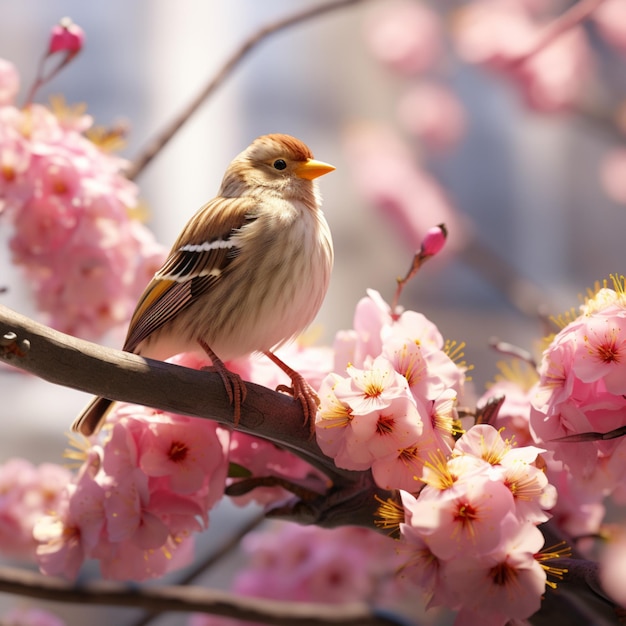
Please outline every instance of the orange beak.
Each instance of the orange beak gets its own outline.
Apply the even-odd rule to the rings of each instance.
[[[294,172],[296,176],[309,180],[311,180],[328,173],[336,169],[334,166],[323,162],[312,159],[308,159],[308,160],[300,164],[295,168]]]

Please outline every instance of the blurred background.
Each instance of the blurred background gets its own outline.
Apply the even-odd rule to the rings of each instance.
[[[586,24],[569,47],[525,71],[513,70],[503,62],[522,52],[529,41],[505,21],[472,32],[467,6],[479,3],[493,17],[506,2],[358,2],[273,35],[254,50],[137,179],[157,239],[168,247],[189,217],[216,192],[227,163],[259,134],[285,132],[304,140],[319,159],[335,164],[338,170],[319,182],[335,243],[336,261],[331,287],[315,325],[321,329],[320,343],[330,343],[339,329],[351,328],[354,306],[370,287],[391,300],[397,276],[404,274],[426,228],[445,221],[451,233],[447,250],[429,263],[407,287],[400,303],[425,314],[438,325],[445,337],[464,342],[478,396],[495,373],[499,357],[487,345],[493,336],[532,350],[545,329],[538,314],[557,314],[579,303],[578,295],[597,280],[625,270],[623,243],[626,214],[619,201],[626,175],[616,166],[607,173],[606,157],[623,142],[617,112],[626,87],[624,57],[597,21]],[[131,128],[123,155],[132,161],[163,126],[191,99],[243,41],[263,25],[318,2],[235,0],[228,2],[145,0],[87,3],[80,0],[0,0],[0,57],[15,63],[22,77],[22,99],[34,78],[51,26],[67,15],[86,32],[86,46],[74,62],[36,96],[40,103],[61,92],[69,103],[84,102],[99,125],[127,122]],[[0,462],[16,454],[37,461],[60,461],[66,430],[87,397],[2,368],[0,372]],[[18,270],[12,266],[6,244],[11,232],[0,222],[0,284],[9,288],[0,302],[33,317],[38,316]],[[560,0],[518,0],[540,25],[571,5]],[[227,505],[215,515],[208,542],[220,541],[233,512]],[[80,609],[67,609],[69,623],[81,623]],[[423,89],[434,86],[445,90],[428,100]],[[101,614],[103,622],[127,612]]]

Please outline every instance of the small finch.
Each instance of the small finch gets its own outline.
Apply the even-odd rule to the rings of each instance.
[[[306,420],[312,423],[318,401],[315,393],[302,377],[273,354],[273,350],[305,329],[316,315],[326,294],[333,262],[332,236],[320,207],[320,199],[314,179],[335,169],[332,165],[315,160],[309,148],[299,140],[285,134],[272,134],[259,137],[232,161],[227,169],[217,196],[202,207],[184,227],[165,262],[145,289],[132,316],[123,350],[161,361],[178,353],[204,350],[211,358],[213,367],[221,376],[234,409],[237,424],[241,404],[245,397],[245,386],[239,377],[224,366],[223,361],[257,352],[263,352],[290,376],[293,386],[290,391],[302,404]],[[108,398],[95,397],[74,422],[71,429],[88,436],[99,429],[113,403]]]

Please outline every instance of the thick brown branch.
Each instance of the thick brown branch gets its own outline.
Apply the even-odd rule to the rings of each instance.
[[[131,164],[127,170],[126,175],[130,180],[134,180],[160,151],[190,118],[197,111],[249,53],[271,35],[295,25],[338,9],[343,8],[362,1],[363,0],[336,0],[338,1],[312,6],[263,27],[249,37],[226,61],[217,73],[185,107],[145,148]]]
[[[161,410],[210,419],[229,426],[233,425],[233,412],[219,375],[212,372],[200,371],[141,357],[125,352],[101,346],[58,332],[0,305],[0,360],[53,383],[109,398],[153,407]],[[252,383],[246,383],[248,394],[242,409],[239,430],[262,437],[289,448],[325,472],[329,471],[336,477],[353,477],[354,473],[336,469],[332,460],[324,455],[304,425],[300,404],[288,396]]]
[[[233,427],[233,411],[219,375],[143,358],[129,353],[104,347],[66,335],[40,324],[5,307],[0,305],[0,360],[54,383],[116,400],[144,405],[171,412],[209,419]],[[352,524],[372,527],[375,508],[374,493],[386,498],[388,493],[376,487],[369,472],[354,472],[337,468],[332,459],[324,455],[304,424],[301,405],[289,396],[252,383],[246,383],[247,395],[242,407],[238,430],[266,439],[286,448],[326,474],[332,483],[332,488],[316,501],[293,509],[292,521],[314,523],[330,527],[342,524]]]
[[[279,602],[238,596],[225,592],[199,587],[151,586],[129,589],[122,585],[102,582],[92,583],[78,588],[59,579],[44,576],[33,572],[11,567],[0,567],[0,591],[51,601],[98,605],[112,605],[148,609],[152,611],[165,611],[202,612],[244,620],[267,623],[276,626],[330,626],[383,626],[399,623],[389,618],[376,615],[372,609],[364,604],[355,603],[336,606],[317,604]]]

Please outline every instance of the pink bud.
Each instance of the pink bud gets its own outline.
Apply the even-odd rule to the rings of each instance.
[[[68,17],[61,19],[59,23],[53,27],[50,36],[49,47],[48,54],[52,54],[57,52],[64,51],[74,55],[78,53],[82,48],[85,37],[84,31]]]
[[[421,249],[421,256],[432,256],[438,253],[444,246],[447,236],[447,230],[444,224],[439,224],[438,226],[430,228],[427,232],[422,242]]]

